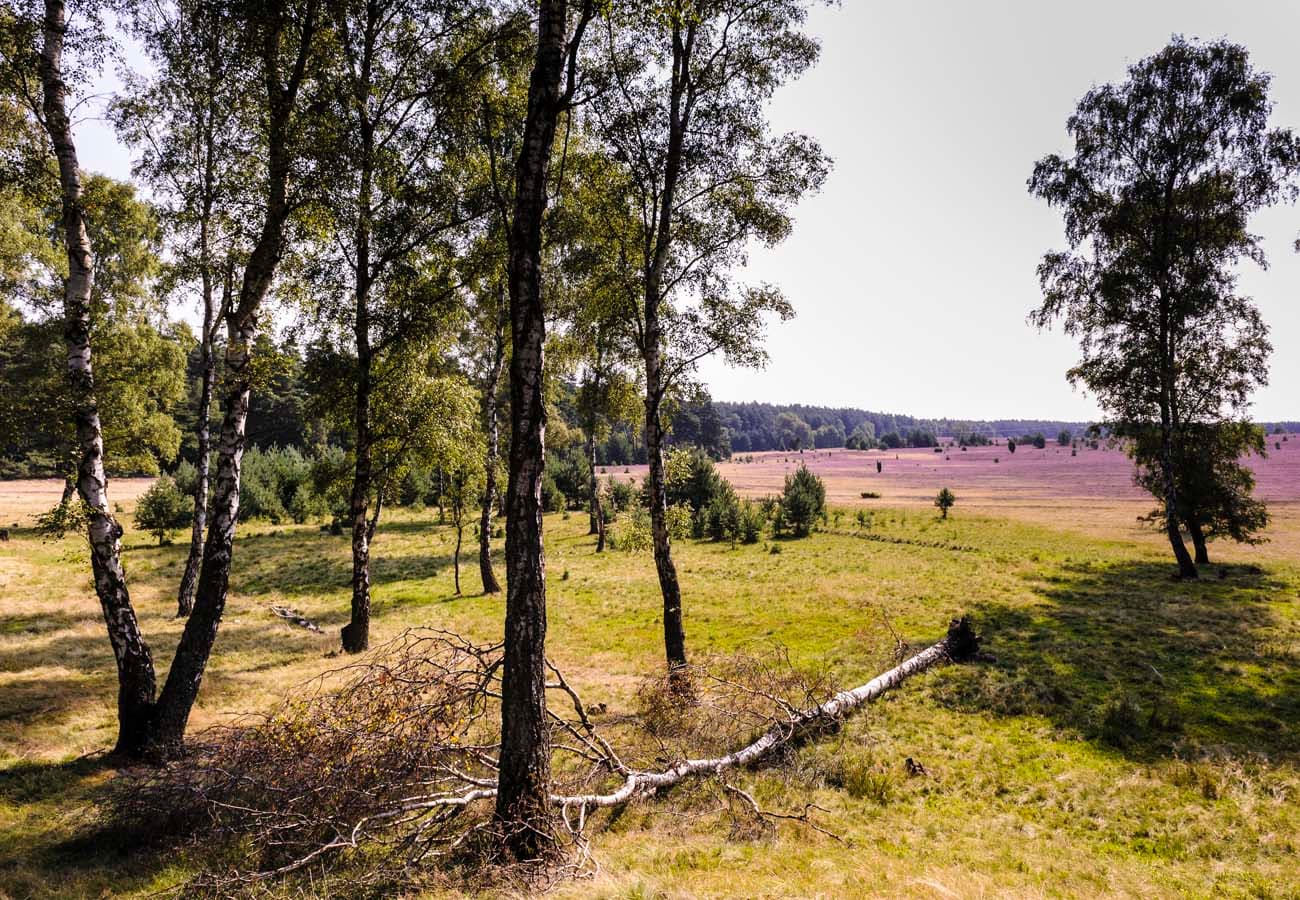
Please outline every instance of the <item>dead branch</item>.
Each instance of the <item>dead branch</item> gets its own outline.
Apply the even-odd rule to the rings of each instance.
[[[273,614],[282,619],[316,633],[322,633],[322,629],[315,623],[307,618],[298,610],[288,607],[272,605],[269,608]]]

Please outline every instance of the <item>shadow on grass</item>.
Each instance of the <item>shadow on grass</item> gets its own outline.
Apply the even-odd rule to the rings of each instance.
[[[1196,582],[1171,581],[1169,564],[1144,562],[1102,567],[1070,566],[1049,574],[1037,588],[1042,602],[1028,607],[989,602],[973,607],[994,662],[957,671],[938,689],[941,700],[957,708],[1009,716],[1036,715],[1134,759],[1154,759],[1174,752],[1191,753],[1219,748],[1292,757],[1300,755],[1300,658],[1293,646],[1295,621],[1282,619],[1281,609],[1290,609],[1294,587],[1251,566],[1207,570],[1208,577]]]
[[[64,762],[19,762],[0,769],[0,804],[40,808],[45,803],[76,806],[78,812],[70,816],[62,811],[53,825],[44,815],[34,814],[25,821],[20,818],[0,838],[0,896],[31,897],[111,896],[146,888],[171,861],[158,852],[141,846],[136,836],[117,829],[107,829],[98,824],[94,812],[107,795],[113,766],[102,757],[84,757]]]

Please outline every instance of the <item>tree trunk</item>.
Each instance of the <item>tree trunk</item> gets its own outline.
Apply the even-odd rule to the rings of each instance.
[[[497,494],[496,473],[499,454],[499,431],[497,409],[497,392],[504,359],[504,315],[499,315],[492,363],[484,394],[484,424],[487,441],[485,465],[485,482],[480,519],[479,540],[479,566],[484,594],[500,593],[501,587],[495,575],[491,560],[491,540],[493,509]]]
[[[204,309],[204,321],[201,341],[202,383],[197,412],[197,442],[196,479],[190,547],[185,568],[178,592],[178,617],[187,617],[193,609],[195,587],[202,556],[204,535],[207,518],[211,442],[210,435],[210,410],[215,381],[215,359],[213,349],[216,324],[213,303],[210,267],[204,264],[202,268],[202,282]],[[225,283],[223,307],[228,303],[231,290],[231,279],[228,273]],[[206,246],[206,221],[201,228],[201,245]]]
[[[670,669],[677,669],[687,665],[680,585],[675,564],[671,555],[671,544],[667,524],[667,507],[665,477],[665,465],[657,388],[647,388],[651,392],[646,404],[646,437],[649,467],[648,479],[654,557],[663,601],[663,626],[666,658]],[[658,350],[647,354],[647,368],[648,380],[658,383]]]
[[[507,592],[501,692],[502,732],[495,817],[504,830],[505,852],[519,859],[538,858],[554,844],[549,809],[550,745],[545,696],[545,641],[547,624],[542,489],[546,417],[544,391],[545,307],[542,294],[541,250],[548,174],[558,118],[567,99],[560,92],[565,67],[567,0],[539,0],[538,40],[519,155],[516,165],[516,188],[509,243],[509,285],[512,337],[510,470],[506,494],[507,517],[506,540]],[[585,2],[582,25],[590,17],[590,2]],[[570,45],[576,49],[581,36],[581,24]]]
[[[150,755],[163,759],[176,758],[183,752],[183,736],[218,630],[226,602],[235,531],[238,519],[240,475],[250,394],[252,341],[255,334],[255,321],[249,319],[240,330],[230,329],[225,365],[230,377],[224,405],[225,411],[219,438],[217,470],[214,482],[211,516],[193,609],[188,618],[158,702],[157,730],[151,737]]]
[[[663,622],[666,658],[671,671],[687,665],[680,585],[672,557],[666,518],[667,511],[661,405],[668,388],[663,367],[662,333],[660,321],[661,287],[673,240],[673,218],[676,188],[680,178],[686,132],[689,122],[689,107],[686,97],[692,40],[682,38],[683,25],[692,35],[697,22],[674,21],[672,31],[672,78],[669,102],[667,146],[664,168],[664,182],[652,255],[647,259],[644,280],[644,328],[642,348],[646,379],[646,443],[648,460],[653,547],[663,602]]]
[[[139,756],[147,742],[153,718],[156,683],[152,657],[131,604],[120,551],[121,528],[112,515],[107,493],[102,430],[96,401],[90,337],[94,258],[85,224],[79,162],[66,107],[66,87],[61,66],[66,28],[65,4],[59,0],[46,0],[43,24],[43,44],[38,63],[43,92],[43,119],[57,160],[61,194],[63,235],[68,262],[63,301],[69,378],[79,456],[76,487],[90,514],[88,531],[93,577],[117,664],[119,733],[114,753],[129,757]]]
[[[370,426],[370,409],[372,389],[372,351],[370,343],[368,298],[370,273],[369,240],[370,170],[363,166],[359,196],[359,214],[355,234],[356,251],[354,333],[357,358],[357,375],[354,414],[354,427],[356,442],[354,476],[350,499],[352,566],[352,592],[350,621],[341,632],[342,649],[350,654],[368,650],[370,614],[369,530],[367,516],[372,476],[372,436]],[[368,152],[371,139],[369,129],[363,126],[363,153]]]
[[[358,358],[358,376],[354,424],[357,442],[353,484],[350,499],[352,567],[352,593],[350,622],[341,630],[342,648],[347,653],[363,652],[368,648],[370,613],[369,525],[367,518],[371,483],[371,436],[369,426],[370,384],[370,361],[367,354],[365,360]]]
[[[1192,517],[1187,520],[1187,526],[1194,546],[1195,558],[1195,563],[1199,565],[1210,563],[1208,555],[1207,542],[1204,532],[1199,520]]]
[[[590,514],[592,529],[590,533],[595,533],[597,537],[596,553],[603,552],[605,544],[605,527],[604,516],[597,475],[596,456],[596,447],[593,427],[588,433],[587,452],[590,468],[589,490],[590,496]]]
[[[459,596],[461,593],[460,578],[460,557],[462,545],[463,533],[463,526],[460,513],[458,511],[456,525],[456,541],[453,558],[454,570],[454,582],[455,594]]]

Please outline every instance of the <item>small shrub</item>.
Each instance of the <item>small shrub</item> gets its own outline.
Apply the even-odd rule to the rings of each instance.
[[[159,545],[164,544],[172,531],[185,527],[190,523],[192,512],[192,499],[184,495],[171,477],[163,475],[139,498],[134,518],[136,526],[158,537]]]
[[[1118,747],[1126,747],[1141,737],[1143,730],[1141,719],[1141,709],[1132,697],[1126,695],[1107,704],[1103,711],[1101,725],[1101,736],[1106,742]]]
[[[690,508],[684,505],[672,505],[667,508],[666,525],[670,540],[686,540],[692,535],[693,527],[693,518]]]
[[[652,548],[652,535],[649,511],[643,506],[637,505],[632,508],[630,515],[620,517],[616,524],[610,529],[607,536],[611,548],[622,552],[633,553],[643,552]]]
[[[741,543],[748,544],[757,543],[761,536],[767,520],[760,505],[746,499],[741,505],[737,525],[737,534]]]
[[[543,475],[542,490],[543,511],[548,512],[557,512],[565,509],[567,504],[567,497],[560,488],[549,470]]]
[[[864,491],[859,495],[864,499],[878,499],[882,496],[879,492],[871,491]]]
[[[955,505],[956,498],[949,488],[945,487],[938,492],[933,504],[940,509],[942,518],[947,519],[949,510]]]
[[[634,485],[630,482],[616,479],[611,475],[607,480],[604,492],[607,498],[610,511],[615,514],[627,511],[637,502],[638,493]]]
[[[817,520],[825,516],[825,484],[802,464],[795,473],[786,477],[778,518],[778,530],[789,529],[794,536],[801,537],[809,534]]]

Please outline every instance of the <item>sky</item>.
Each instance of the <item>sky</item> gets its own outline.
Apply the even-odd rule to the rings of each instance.
[[[836,164],[822,191],[799,204],[793,236],[776,248],[754,250],[742,279],[779,285],[796,309],[796,319],[768,328],[769,364],[762,370],[733,369],[709,360],[699,373],[716,399],[847,406],[927,417],[1091,420],[1099,415],[1094,400],[1067,384],[1064,373],[1079,357],[1074,340],[1056,331],[1039,332],[1025,320],[1040,298],[1035,269],[1044,251],[1065,247],[1060,214],[1028,194],[1025,183],[1036,160],[1050,153],[1070,153],[1065,121],[1080,97],[1093,85],[1122,79],[1128,65],[1159,50],[1172,34],[1244,43],[1256,67],[1273,75],[1274,124],[1300,128],[1300,3],[1161,0],[1066,2],[843,0],[840,6],[817,7],[808,24],[824,48],[818,66],[776,94],[770,112],[776,130],[805,132],[819,140]],[[1240,288],[1257,302],[1274,342],[1270,384],[1257,393],[1253,414],[1259,420],[1300,419],[1300,258],[1291,247],[1300,230],[1300,208],[1285,206],[1262,212],[1252,223],[1269,257],[1270,269],[1242,268]],[[124,178],[129,172],[129,156],[105,125],[90,119],[80,124],[85,166]]]

